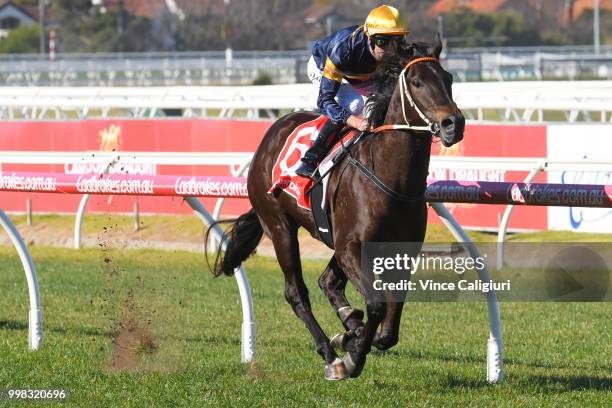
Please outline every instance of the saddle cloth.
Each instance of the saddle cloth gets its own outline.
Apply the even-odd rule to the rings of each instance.
[[[304,154],[312,145],[320,130],[328,119],[322,115],[313,120],[300,125],[296,128],[286,140],[284,145],[280,152],[276,162],[272,170],[272,176],[273,184],[267,193],[273,193],[277,190],[283,191],[296,199],[297,205],[304,209],[311,210],[310,197],[304,193],[312,186],[312,180],[299,176],[294,172],[301,164],[301,158]],[[358,133],[356,130],[348,131],[342,139],[336,142],[319,166],[319,172],[324,175],[324,169],[327,169],[332,163],[332,159],[340,148]],[[326,186],[326,180],[329,176],[326,176],[324,181]]]

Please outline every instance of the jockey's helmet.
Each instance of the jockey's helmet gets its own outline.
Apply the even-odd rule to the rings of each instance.
[[[394,7],[386,5],[381,5],[370,12],[367,17],[364,26],[364,31],[368,36],[377,35],[404,35],[409,34],[406,23],[400,15],[399,11]]]

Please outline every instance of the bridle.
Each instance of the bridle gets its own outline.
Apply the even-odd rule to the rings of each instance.
[[[387,130],[404,130],[427,131],[436,136],[440,130],[440,129],[438,124],[429,120],[415,102],[410,90],[406,82],[406,73],[415,64],[423,62],[438,62],[438,59],[434,57],[420,57],[409,62],[400,73],[398,80],[399,83],[403,118],[406,124],[399,124],[383,125],[371,130],[372,133],[376,133]],[[409,106],[414,109],[426,125],[424,126],[411,125],[406,115],[406,102],[408,102]]]

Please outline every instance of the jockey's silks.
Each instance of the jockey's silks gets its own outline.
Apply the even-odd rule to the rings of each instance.
[[[323,72],[317,104],[320,111],[335,122],[345,123],[351,113],[336,102],[334,98],[343,79],[357,87],[370,79],[376,70],[377,64],[369,49],[368,39],[361,26],[353,26],[341,30],[329,36],[314,43],[312,53],[318,68]]]

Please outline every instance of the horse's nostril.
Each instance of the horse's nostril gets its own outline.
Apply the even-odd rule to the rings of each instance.
[[[454,122],[450,117],[445,119],[441,122],[442,127],[447,128],[455,124],[454,123]]]

